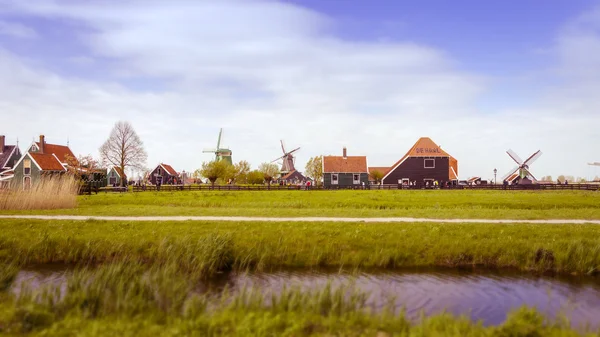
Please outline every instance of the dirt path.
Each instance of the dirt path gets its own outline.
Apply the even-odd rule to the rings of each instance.
[[[260,217],[226,216],[133,216],[129,217],[123,216],[85,216],[63,215],[0,215],[0,219],[24,219],[47,220],[67,220],[84,221],[88,220],[111,221],[218,221],[269,222],[358,222],[379,223],[383,222],[388,223],[411,223],[415,222],[436,223],[474,223],[513,224],[517,223],[524,224],[595,224],[600,225],[600,220],[557,219],[541,220],[490,219],[443,219],[421,218],[398,217],[380,218],[353,218],[331,217]]]

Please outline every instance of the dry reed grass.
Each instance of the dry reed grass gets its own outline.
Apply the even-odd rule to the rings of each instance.
[[[35,210],[58,209],[75,208],[77,205],[77,196],[79,188],[79,183],[75,177],[67,174],[58,176],[46,177],[42,179],[27,190],[18,187],[10,189],[0,190],[0,210]]]

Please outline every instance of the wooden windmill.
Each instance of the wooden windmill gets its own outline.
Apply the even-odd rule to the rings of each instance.
[[[284,176],[288,173],[295,171],[295,156],[292,154],[300,149],[300,147],[297,148],[288,152],[286,151],[282,140],[280,140],[281,146],[281,148],[283,152],[283,156],[279,157],[271,162],[277,162],[283,160],[280,172],[281,172],[282,176]]]
[[[215,161],[219,161],[224,160],[228,162],[229,164],[233,164],[232,159],[232,151],[229,149],[225,148],[221,148],[221,142],[223,130],[221,127],[219,134],[216,148],[212,149],[205,149],[204,148],[203,153],[214,153],[215,155]]]
[[[539,150],[524,161],[513,151],[510,148],[506,153],[518,164],[509,173],[504,176],[503,181],[507,181],[510,183],[517,180],[517,178],[520,183],[537,182],[537,179],[533,175],[530,170],[530,165],[539,158],[543,153]]]

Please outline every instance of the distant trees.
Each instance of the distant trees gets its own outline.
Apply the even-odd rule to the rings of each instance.
[[[223,179],[223,180],[232,175],[233,170],[233,166],[225,161],[221,160],[221,161],[204,162],[200,171],[200,175],[208,179],[214,187],[214,185],[218,178]]]
[[[258,171],[260,171],[263,175],[265,181],[270,185],[271,181],[279,174],[279,168],[276,164],[270,163],[262,163],[259,167]]]
[[[307,163],[305,169],[305,175],[310,178],[314,180],[316,185],[321,185],[322,181],[323,175],[322,156],[318,156],[314,157],[311,157]]]
[[[251,169],[250,165],[247,161],[243,160],[234,165],[234,178],[235,182],[240,184],[244,184],[248,183],[248,175]]]
[[[90,174],[93,174],[98,167],[99,162],[90,155],[84,156],[74,157],[67,155],[66,159],[68,172],[74,175],[77,179],[82,180],[89,178]]]
[[[109,137],[99,149],[102,162],[105,166],[115,166],[120,168],[123,173],[127,167],[143,168],[146,164],[147,154],[144,148],[143,143],[129,122],[119,121],[114,126]],[[126,182],[121,179],[121,187]]]
[[[378,170],[373,170],[370,174],[371,178],[375,180],[376,183],[380,183],[384,176],[384,173]]]
[[[249,184],[257,185],[259,184],[263,184],[265,180],[264,175],[261,171],[257,170],[253,170],[253,171],[248,172],[246,176],[246,182]]]
[[[553,181],[552,176],[548,175],[549,176],[545,176],[541,178],[541,181],[549,181],[547,182]]]

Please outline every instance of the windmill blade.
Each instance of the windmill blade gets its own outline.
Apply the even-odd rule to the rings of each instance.
[[[280,157],[270,162],[273,163],[285,158],[287,156],[284,156]]]
[[[203,153],[215,153],[219,151],[216,149],[203,149]]]
[[[280,140],[281,147],[284,154],[285,156],[286,152],[284,146],[283,140]]]
[[[522,165],[523,163],[522,159],[511,149],[510,149],[507,151],[506,152],[517,164]]]
[[[527,169],[523,169],[527,172],[528,176],[529,176],[534,180],[532,181],[537,181],[537,180],[533,174]]]
[[[527,159],[525,160],[524,164],[528,166],[530,165],[538,159],[542,154],[543,153],[539,150],[536,152]]]
[[[502,181],[506,180],[507,178],[515,173],[519,170],[520,166],[517,166],[515,167],[505,175],[502,179]]]
[[[220,149],[220,147],[221,139],[223,130],[221,127],[218,138],[217,147],[215,148],[219,149]]]
[[[291,154],[299,150],[301,148],[299,147],[295,149],[287,153],[287,154]]]

